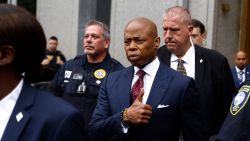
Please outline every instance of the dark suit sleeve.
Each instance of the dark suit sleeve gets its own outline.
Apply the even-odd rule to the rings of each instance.
[[[197,90],[193,79],[192,78],[187,88],[185,93],[182,98],[181,111],[182,130],[182,133],[185,141],[204,141],[204,131],[202,130],[201,119],[201,108],[199,100],[200,97]]]
[[[222,83],[222,88],[224,88],[223,91],[224,91],[223,94],[224,92],[225,101],[226,105],[224,105],[228,107],[229,110],[230,104],[234,95],[236,91],[236,89],[234,85],[234,82],[230,67],[227,60],[225,58],[224,62],[224,66],[222,71],[223,81],[225,83]],[[226,85],[223,85],[224,84]]]
[[[109,83],[107,82],[109,77],[107,77],[104,81],[100,89],[96,107],[92,116],[92,119],[90,123],[90,132],[91,140],[101,140],[99,141],[108,140],[113,140],[117,139],[122,138],[123,135],[121,122],[120,117],[120,112],[118,113],[112,113],[112,116],[109,108],[110,107],[109,103],[109,99],[106,87],[106,85]]]
[[[63,119],[58,127],[54,137],[53,136],[53,141],[88,141],[88,139],[87,132],[84,130],[83,119],[79,113],[75,111],[74,113],[71,113],[65,116],[65,118]]]
[[[222,90],[217,93],[220,93],[221,95],[220,99],[223,107],[220,107],[221,110],[220,113],[223,116],[219,116],[224,118],[222,119],[217,119],[220,120],[222,124],[229,110],[230,105],[234,94],[235,94],[236,91],[233,78],[232,75],[230,67],[226,58],[223,59],[221,66],[219,71],[218,69],[219,75],[220,77],[221,75],[221,82],[220,80],[217,86],[218,87],[220,87],[216,89],[218,90]]]

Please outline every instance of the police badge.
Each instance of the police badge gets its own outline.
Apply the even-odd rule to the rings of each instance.
[[[244,107],[247,102],[249,98],[250,88],[250,86],[244,85],[238,90],[238,93],[233,100],[233,101],[230,108],[230,113],[233,115],[235,115],[240,112],[243,107]]]

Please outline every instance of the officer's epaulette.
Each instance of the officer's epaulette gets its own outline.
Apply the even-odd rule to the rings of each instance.
[[[238,91],[237,95],[234,98],[231,104],[230,111],[231,114],[233,115],[237,115],[244,107],[248,101],[250,94],[250,85],[243,85]]]
[[[82,56],[83,55],[79,55],[75,57],[74,56],[74,60],[77,60],[81,58]]]
[[[113,58],[111,58],[112,62],[116,64],[120,64],[121,63]]]

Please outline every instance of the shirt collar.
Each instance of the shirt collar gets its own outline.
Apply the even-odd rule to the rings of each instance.
[[[160,63],[158,57],[156,57],[156,58],[142,69],[145,73],[146,71],[146,74],[151,76],[155,76],[159,67]],[[135,66],[134,67],[134,75],[136,75],[136,72],[141,68],[139,68]]]
[[[241,70],[236,66],[235,66],[237,74],[239,71],[243,71],[241,72],[245,73],[246,69],[245,67],[243,70]]]
[[[3,102],[4,103],[8,101],[9,100],[13,101],[17,101],[18,98],[20,94],[23,84],[23,79],[21,79],[21,80],[18,84],[15,89],[14,89],[5,97],[0,101],[2,103]]]

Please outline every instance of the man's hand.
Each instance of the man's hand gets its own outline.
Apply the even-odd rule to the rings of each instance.
[[[44,59],[41,64],[44,65],[48,65],[50,62],[50,60],[48,59]]]
[[[152,113],[152,108],[151,106],[147,104],[143,104],[142,102],[143,94],[144,96],[144,91],[145,90],[141,89],[140,93],[131,106],[127,109],[127,113],[128,123],[139,124],[143,124],[148,123],[151,117]]]

